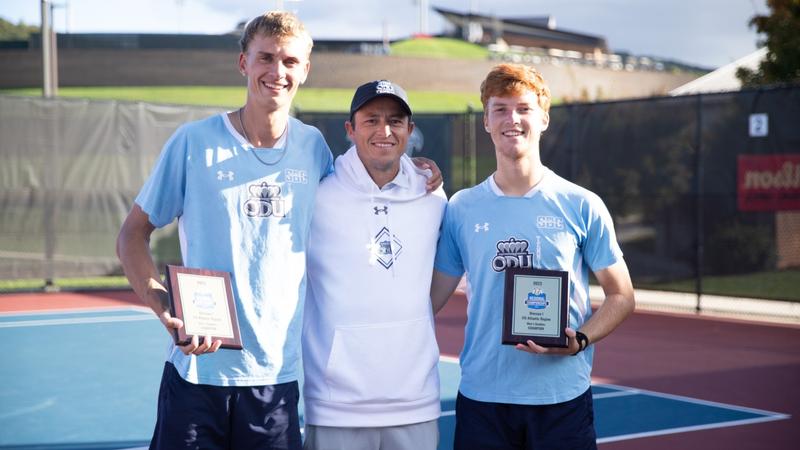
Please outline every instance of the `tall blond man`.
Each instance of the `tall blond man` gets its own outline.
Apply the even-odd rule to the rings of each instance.
[[[152,309],[169,332],[184,325],[170,314],[166,292],[149,252],[148,241],[153,230],[177,219],[184,266],[231,272],[243,350],[219,349],[221,342],[195,335],[188,345],[170,345],[159,392],[157,421],[150,449],[200,448],[205,449],[301,449],[298,413],[302,303],[306,292],[305,249],[318,182],[332,170],[333,157],[320,131],[289,116],[292,100],[309,74],[312,39],[300,21],[288,12],[268,12],[249,21],[241,38],[238,70],[247,80],[247,102],[238,109],[182,125],[166,143],[155,168],[141,190],[119,234],[117,250],[125,272],[138,296]]]

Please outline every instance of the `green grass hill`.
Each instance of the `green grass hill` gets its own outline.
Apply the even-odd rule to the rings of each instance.
[[[477,59],[483,60],[487,59],[489,53],[487,49],[478,45],[455,39],[449,38],[439,38],[419,37],[393,43],[390,48],[390,54],[394,56],[417,57],[440,58]]]

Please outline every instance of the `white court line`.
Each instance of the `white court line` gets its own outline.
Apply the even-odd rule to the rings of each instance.
[[[785,419],[791,417],[790,415],[764,410],[739,406],[735,405],[698,399],[696,398],[689,397],[646,390],[642,389],[638,389],[639,393],[650,396],[670,399],[690,403],[721,408],[743,412],[779,417],[781,419]],[[626,387],[611,384],[603,384],[597,386],[605,386],[622,390],[631,389]]]
[[[85,256],[77,255],[53,254],[52,257],[54,261],[79,262],[104,262],[114,264],[119,263],[118,258],[106,256]],[[27,252],[5,251],[0,251],[0,257],[7,258],[20,259],[34,261],[46,261],[46,256],[40,252]]]
[[[719,422],[709,424],[694,426],[661,429],[649,432],[636,433],[625,435],[620,435],[597,439],[596,443],[605,443],[647,437],[696,431],[759,423],[786,419],[791,416],[781,414],[780,415],[739,420],[735,421]]]
[[[26,407],[13,411],[5,412],[0,414],[0,419],[6,419],[11,417],[22,416],[52,407],[56,404],[56,398],[49,398],[38,404]]]
[[[730,410],[762,415],[759,417],[746,419],[717,422],[707,424],[683,427],[668,428],[645,432],[613,436],[597,439],[597,443],[602,443],[671,434],[744,425],[789,419],[790,415],[781,413],[698,399],[694,398],[639,389],[630,389],[623,386],[608,384],[597,385],[604,386],[622,390],[626,395],[627,392],[667,399]]]
[[[107,307],[93,307],[81,308],[59,309],[49,309],[30,311],[18,311],[0,312],[0,318],[12,316],[30,316],[41,315],[60,314],[67,315],[74,314],[97,313],[113,311],[153,312],[149,307],[141,306],[109,306]]]
[[[625,390],[606,393],[594,394],[592,396],[593,400],[609,398],[628,396],[637,395],[643,393],[638,390],[633,389],[631,390]]]
[[[154,315],[145,314],[134,316],[116,316],[90,317],[66,319],[52,319],[34,320],[18,321],[14,322],[0,323],[0,328],[36,327],[41,326],[68,325],[96,323],[105,323],[122,322],[152,320],[158,320]]]
[[[634,389],[624,390],[600,394],[593,394],[593,400],[599,399],[637,395],[641,393],[641,391]],[[440,416],[451,416],[455,415],[455,410],[451,410],[447,411],[442,411]]]
[[[439,360],[445,362],[459,364],[459,357],[456,356],[440,355]]]

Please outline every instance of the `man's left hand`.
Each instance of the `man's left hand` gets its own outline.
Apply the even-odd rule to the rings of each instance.
[[[428,193],[432,192],[439,188],[443,183],[443,179],[441,171],[438,166],[433,160],[423,157],[413,157],[412,160],[417,168],[425,170],[426,169],[431,170],[432,174],[427,180],[426,184]]]
[[[536,354],[559,355],[573,355],[581,347],[577,340],[575,330],[566,327],[565,332],[568,338],[568,348],[550,347],[545,347],[535,344],[532,340],[528,340],[526,344],[517,344],[514,348],[523,351]]]

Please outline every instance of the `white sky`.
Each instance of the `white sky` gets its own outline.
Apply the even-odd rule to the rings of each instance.
[[[558,28],[605,37],[610,49],[676,60],[704,67],[714,68],[745,56],[756,49],[757,33],[747,25],[752,15],[769,13],[764,0],[430,0],[430,5],[466,12],[471,9],[477,13],[502,17],[554,16]],[[403,38],[419,31],[419,0],[370,1],[366,0],[55,0],[54,23],[57,31],[78,33],[111,32],[205,33],[214,34],[229,32],[240,22],[280,4],[299,15],[315,39],[381,39],[385,26],[390,38]],[[19,21],[36,25],[40,24],[40,0],[0,0],[0,16],[15,23]],[[434,34],[443,30],[446,21],[431,10],[428,14],[428,31]]]

